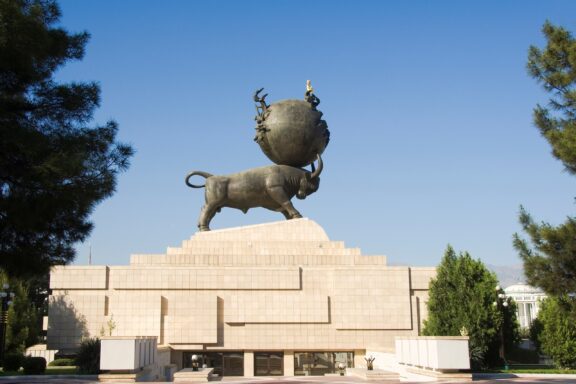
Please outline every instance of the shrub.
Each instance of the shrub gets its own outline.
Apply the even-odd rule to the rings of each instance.
[[[22,354],[14,353],[9,353],[4,356],[3,366],[3,370],[6,372],[10,371],[11,372],[18,371],[22,365],[23,363],[24,357]]]
[[[100,340],[97,338],[89,338],[82,341],[80,348],[75,360],[77,366],[80,373],[95,374],[99,373],[100,359]]]
[[[516,347],[511,350],[512,351],[507,351],[508,361],[514,364],[539,364],[539,355],[536,350],[532,350],[524,349]]]
[[[23,361],[23,365],[24,373],[30,375],[39,374],[43,374],[46,369],[46,360],[42,357],[38,357],[26,356]]]
[[[540,340],[543,329],[543,326],[542,321],[537,318],[535,319],[534,319],[530,327],[530,338],[536,347],[537,351],[541,351],[541,344]]]
[[[58,358],[49,363],[48,366],[75,366],[75,359],[73,358]]]
[[[576,368],[576,298],[568,296],[561,296],[559,297],[549,297],[543,301],[538,317],[543,326],[539,339],[543,351],[552,358],[556,366],[560,368]]]

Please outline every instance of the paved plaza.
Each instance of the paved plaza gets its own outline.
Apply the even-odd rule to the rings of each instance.
[[[230,377],[221,379],[220,382],[228,384],[274,384],[278,383],[293,384],[319,384],[323,383],[336,384],[352,384],[359,383],[382,384],[398,383],[411,384],[421,383],[423,381],[414,381],[404,380],[396,381],[364,380],[359,378],[347,376],[345,377],[331,376],[323,377],[292,377],[253,377],[249,378],[239,377]],[[514,375],[494,374],[487,374],[485,375],[476,375],[473,382],[477,383],[496,384],[507,384],[505,383],[518,384],[522,383],[531,384],[545,383],[556,384],[576,384],[576,375],[519,375],[522,377],[515,377]],[[0,384],[95,384],[99,381],[81,379],[74,377],[26,376],[17,376],[13,377],[0,377]],[[450,384],[459,383],[456,381],[440,381],[427,381],[440,384],[452,383]],[[166,384],[166,382],[156,382],[148,384]],[[217,383],[218,381],[210,381]]]

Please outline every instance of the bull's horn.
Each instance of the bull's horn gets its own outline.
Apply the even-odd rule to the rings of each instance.
[[[320,154],[317,154],[318,168],[314,170],[314,166],[312,164],[312,168],[313,170],[311,174],[311,179],[313,179],[320,176],[321,173],[323,168],[323,163]]]

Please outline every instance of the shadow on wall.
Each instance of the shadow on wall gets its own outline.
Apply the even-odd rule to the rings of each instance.
[[[90,336],[87,327],[85,317],[75,309],[74,304],[70,301],[66,295],[60,295],[58,296],[50,296],[49,301],[48,321],[47,342],[48,349],[57,349],[64,353],[68,351],[72,352],[78,349],[82,340]]]

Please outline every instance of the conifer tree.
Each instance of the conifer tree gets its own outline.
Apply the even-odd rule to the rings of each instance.
[[[536,79],[550,95],[548,108],[538,105],[534,110],[534,122],[544,138],[550,143],[553,155],[562,162],[566,170],[572,174],[576,174],[576,41],[568,30],[545,22],[542,31],[548,43],[543,50],[531,45],[529,50],[527,68],[532,77]],[[536,223],[522,207],[519,218],[524,230],[530,238],[532,247],[516,233],[514,237],[514,245],[524,262],[524,269],[529,284],[543,289],[547,294],[556,296],[576,293],[576,218],[570,217],[562,224],[556,227],[546,223]]]
[[[8,282],[9,286],[9,291],[14,293],[15,295],[11,300],[7,315],[6,339],[5,352],[10,353],[18,353],[23,354],[26,348],[37,343],[40,329],[41,329],[36,309],[33,303],[29,300],[27,283],[25,282],[13,279],[9,280],[5,274],[0,272],[0,286]]]
[[[538,316],[538,324],[541,328],[538,339],[541,348],[553,358],[556,365],[563,367],[576,367],[576,296],[576,217],[568,217],[562,225],[554,226],[544,222],[536,223],[523,207],[518,218],[524,230],[530,238],[531,245],[517,234],[514,235],[514,246],[523,260],[525,273],[529,284],[541,288],[551,297],[545,300]],[[529,72],[543,87],[550,95],[548,108],[537,105],[534,111],[534,123],[552,147],[552,154],[563,163],[566,170],[572,175],[576,174],[576,41],[568,30],[546,22],[542,29],[547,41],[546,47],[542,50],[533,46],[529,49],[527,68]]]
[[[458,254],[449,245],[437,270],[437,277],[430,282],[428,306],[428,317],[424,324],[423,334],[433,336],[451,336],[468,335],[472,360],[479,365],[493,365],[498,363],[498,349],[501,343],[501,333],[502,327],[507,327],[504,333],[507,347],[511,347],[518,339],[518,325],[513,306],[505,307],[497,307],[493,304],[498,300],[496,287],[499,285],[496,276],[486,268],[482,262],[474,259],[466,252]]]
[[[126,169],[133,152],[131,147],[115,141],[118,127],[114,120],[99,126],[89,126],[94,111],[100,102],[100,91],[97,83],[58,83],[53,78],[53,73],[68,61],[81,59],[89,36],[86,32],[71,34],[57,26],[61,11],[54,0],[0,0],[0,268],[13,277],[39,276],[47,273],[50,266],[69,263],[75,257],[73,245],[87,237],[92,229],[89,216],[96,205],[114,192],[117,174]]]
[[[538,314],[538,321],[542,328],[537,336],[538,338],[537,342],[540,346],[543,352],[552,357],[555,364],[561,368],[567,368],[576,369],[576,313],[574,310],[574,300],[567,295],[557,297],[553,296],[544,300]]]

